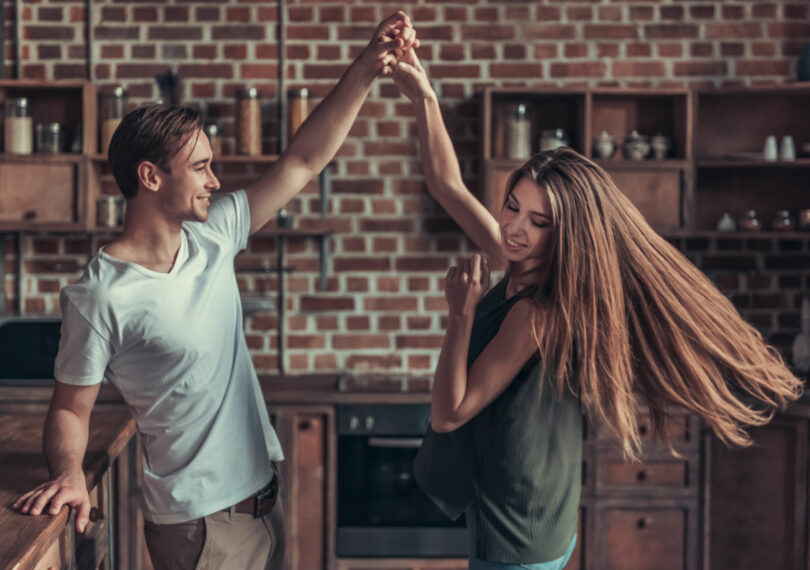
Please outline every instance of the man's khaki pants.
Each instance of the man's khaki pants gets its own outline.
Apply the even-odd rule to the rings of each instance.
[[[281,499],[279,495],[272,511],[262,517],[254,519],[251,514],[237,513],[232,509],[217,512],[199,519],[177,524],[156,524],[146,521],[144,526],[146,543],[155,570],[283,570],[285,538]]]

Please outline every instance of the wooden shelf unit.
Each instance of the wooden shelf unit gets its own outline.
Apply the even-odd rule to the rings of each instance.
[[[562,128],[567,131],[571,147],[588,157],[594,157],[592,142],[603,130],[613,136],[617,149],[611,159],[596,159],[654,227],[661,232],[714,230],[722,214],[727,211],[737,220],[746,210],[755,209],[767,231],[776,210],[788,209],[794,217],[800,209],[810,208],[803,182],[810,164],[810,155],[803,153],[803,145],[810,142],[810,84],[790,84],[744,88],[677,90],[597,88],[584,90],[537,90],[488,87],[484,90],[481,108],[483,122],[481,200],[495,214],[501,209],[507,178],[522,162],[503,158],[503,124],[501,114],[506,105],[522,102],[530,108],[532,152],[539,151],[539,133],[544,129]],[[663,134],[670,139],[671,148],[666,159],[647,158],[638,162],[623,158],[621,146],[625,137],[634,130],[645,135]],[[765,137],[792,135],[798,160],[769,162],[761,158]]]

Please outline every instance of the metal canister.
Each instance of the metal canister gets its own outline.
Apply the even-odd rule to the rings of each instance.
[[[115,228],[119,226],[119,204],[120,198],[113,195],[104,195],[97,200],[97,227]]]

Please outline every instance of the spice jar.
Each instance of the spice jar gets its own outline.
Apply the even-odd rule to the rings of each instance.
[[[24,97],[7,99],[4,126],[4,149],[7,153],[24,155],[31,154],[33,150],[33,128],[32,119],[30,115],[29,100]]]
[[[217,124],[209,123],[204,126],[204,131],[208,138],[214,156],[218,156],[222,154],[222,138]]]
[[[505,112],[504,131],[504,154],[506,158],[520,160],[530,157],[530,122],[526,104],[520,103],[507,108]]]
[[[790,232],[794,230],[795,226],[794,222],[791,218],[788,210],[778,210],[772,222],[772,230],[779,232]]]
[[[261,155],[261,112],[259,91],[255,88],[247,88],[236,92],[236,131],[237,153],[245,155]]]
[[[755,210],[748,210],[743,218],[740,219],[738,223],[739,229],[743,231],[757,231],[761,230],[761,224],[757,217]]]
[[[105,195],[97,199],[97,227],[115,228],[121,226],[123,219],[123,212],[124,204],[121,196]]]
[[[553,150],[560,147],[568,146],[568,136],[564,129],[556,128],[558,129],[551,129],[543,130],[541,134],[540,145],[540,150],[542,151]]]
[[[109,90],[100,94],[100,113],[101,125],[100,152],[107,154],[109,145],[115,131],[126,113],[127,99],[127,92],[123,87],[117,86]]]
[[[307,88],[301,88],[299,89],[293,89],[288,91],[288,133],[287,144],[289,144],[300,126],[308,116],[309,112],[309,92]]]
[[[39,123],[36,127],[36,148],[38,153],[51,154],[56,154],[61,152],[61,147],[62,133],[60,123]]]

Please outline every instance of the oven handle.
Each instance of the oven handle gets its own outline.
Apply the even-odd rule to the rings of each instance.
[[[367,442],[369,447],[403,448],[417,448],[421,446],[423,439],[421,438],[397,438],[375,437],[370,437]]]

